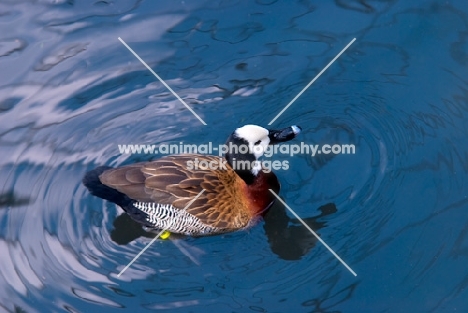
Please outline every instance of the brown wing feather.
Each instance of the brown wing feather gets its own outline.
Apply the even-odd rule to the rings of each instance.
[[[215,170],[205,169],[187,170],[187,162],[195,159],[202,160],[220,162],[220,157],[200,155],[186,155],[167,156],[151,162],[139,163],[105,171],[100,177],[102,183],[121,192],[138,201],[172,204],[175,208],[184,209],[195,196],[205,189],[204,193],[187,208],[188,212],[198,217],[203,223],[215,227],[230,229],[236,229],[247,226],[252,217],[249,213],[247,201],[242,193],[245,183],[230,167],[226,170]]]
[[[104,171],[99,177],[102,183],[123,193],[133,199],[137,199],[141,201],[149,201],[151,194],[145,187],[146,176],[142,173],[141,169],[144,165],[144,163],[136,163],[134,164]]]

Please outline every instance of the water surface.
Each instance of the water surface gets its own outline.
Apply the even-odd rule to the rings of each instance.
[[[468,5],[461,1],[337,1],[329,3],[272,1],[176,1],[65,1],[3,2],[0,6],[0,145],[1,153],[0,182],[0,312],[114,312],[124,308],[133,311],[208,312],[458,312],[468,311],[468,218],[468,117]],[[119,154],[117,144],[162,143],[223,143],[234,128],[251,123],[265,126],[354,37],[356,41],[271,127],[298,125],[304,130],[298,140],[312,144],[355,144],[355,155],[278,155],[273,158],[289,161],[289,170],[276,172],[282,184],[281,197],[358,273],[355,277],[280,205],[276,205],[260,224],[247,231],[205,238],[186,238],[157,241],[120,277],[116,275],[152,239],[116,206],[89,195],[80,181],[86,171],[100,165],[116,166],[153,159],[159,156]],[[203,126],[116,38],[124,39],[209,125]]]

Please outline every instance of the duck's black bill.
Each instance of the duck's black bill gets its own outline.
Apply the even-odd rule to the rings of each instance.
[[[293,139],[301,132],[302,128],[298,126],[294,125],[280,130],[269,130],[269,132],[270,144],[274,144],[288,141]]]

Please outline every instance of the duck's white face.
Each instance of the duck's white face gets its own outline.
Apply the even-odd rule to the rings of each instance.
[[[260,158],[264,153],[270,143],[269,132],[268,130],[262,127],[255,125],[246,125],[236,129],[234,133],[236,137],[240,139],[244,139],[248,144],[250,153],[254,155],[256,159]]]

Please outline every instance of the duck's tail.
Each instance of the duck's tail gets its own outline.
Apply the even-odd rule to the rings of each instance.
[[[126,195],[122,193],[117,190],[103,184],[99,177],[104,171],[111,169],[111,167],[105,166],[100,166],[95,169],[90,171],[86,173],[82,181],[91,194],[100,198],[107,200],[116,204],[120,207],[135,220],[143,225],[148,226],[152,226],[147,221],[147,214],[135,208],[133,204],[135,201],[130,198]]]
[[[112,188],[105,185],[100,181],[99,176],[105,171],[112,168],[107,166],[100,166],[91,171],[87,172],[82,181],[91,194],[98,197],[112,202],[116,204],[125,209],[132,201],[129,197],[122,193]]]

